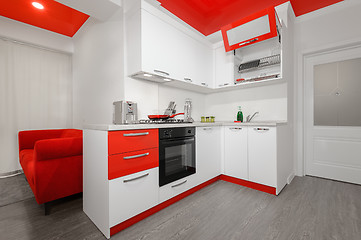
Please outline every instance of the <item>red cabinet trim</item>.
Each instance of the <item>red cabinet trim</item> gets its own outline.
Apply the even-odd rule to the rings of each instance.
[[[248,181],[225,175],[220,175],[220,180],[226,181],[232,183],[244,186],[250,188],[260,191],[275,195],[276,195],[276,188]]]
[[[271,7],[261,11],[244,18],[241,19],[225,26],[221,28],[222,35],[226,52],[234,50],[254,43],[257,42],[263,41],[270,38],[276,37],[277,35],[276,15],[275,11],[273,7]],[[227,31],[234,28],[261,17],[266,15],[270,16],[269,17],[270,32],[260,36],[253,36],[255,37],[250,39],[231,45],[230,47],[227,35]]]

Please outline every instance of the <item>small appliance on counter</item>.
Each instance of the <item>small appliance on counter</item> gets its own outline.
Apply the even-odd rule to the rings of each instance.
[[[113,123],[116,124],[133,124],[138,123],[137,103],[130,101],[115,101],[117,102],[113,102],[114,108]]]
[[[194,122],[193,118],[191,116],[192,107],[192,103],[191,99],[187,98],[185,101],[184,110],[184,122],[190,123]]]

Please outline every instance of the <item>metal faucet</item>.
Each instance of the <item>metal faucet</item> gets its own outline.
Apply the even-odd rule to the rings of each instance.
[[[250,122],[255,116],[257,114],[259,114],[259,112],[255,112],[252,116],[248,115],[246,118],[246,122]]]

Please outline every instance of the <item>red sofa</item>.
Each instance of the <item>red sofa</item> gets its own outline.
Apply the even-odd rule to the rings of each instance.
[[[53,130],[38,130],[20,131],[18,135],[19,145],[19,160],[27,180],[35,196],[36,201],[40,204],[49,202],[61,198],[82,192],[82,167],[83,163],[82,134],[82,130],[72,129],[57,129]],[[44,204],[45,208],[45,212],[47,215],[47,206]]]

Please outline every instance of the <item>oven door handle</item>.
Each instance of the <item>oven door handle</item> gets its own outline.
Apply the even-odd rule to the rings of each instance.
[[[123,157],[124,160],[127,160],[141,157],[146,156],[150,155],[149,154],[149,152],[147,153],[136,155],[131,156]]]
[[[186,183],[188,181],[186,180],[182,182],[175,185],[171,186],[172,188],[180,186]]]

